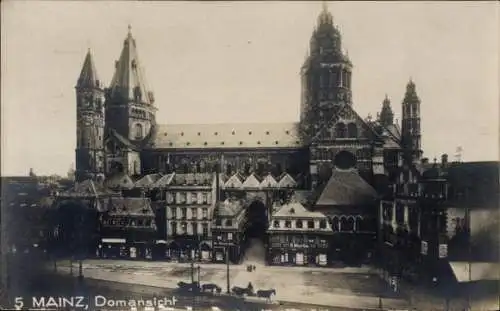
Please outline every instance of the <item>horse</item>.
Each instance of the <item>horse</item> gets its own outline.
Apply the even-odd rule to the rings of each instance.
[[[233,293],[237,296],[244,297],[245,295],[249,295],[249,291],[248,288],[244,288],[235,286],[231,289],[232,293]]]
[[[209,292],[213,293],[215,292],[219,293],[223,290],[220,287],[215,284],[211,283],[207,284],[203,284],[201,287],[201,291],[204,292],[208,291]]]
[[[196,292],[200,290],[200,287],[198,282],[188,283],[181,281],[177,283],[177,284],[180,290],[185,291],[189,291]]]
[[[275,289],[272,289],[268,290],[258,290],[256,294],[257,294],[257,297],[265,298],[268,300],[266,301],[271,301],[272,296],[274,296],[276,295],[276,291]]]

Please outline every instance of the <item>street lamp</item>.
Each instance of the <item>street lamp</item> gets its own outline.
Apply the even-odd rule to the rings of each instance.
[[[230,294],[230,278],[229,255],[229,245],[226,245],[226,267],[227,285],[227,294]]]

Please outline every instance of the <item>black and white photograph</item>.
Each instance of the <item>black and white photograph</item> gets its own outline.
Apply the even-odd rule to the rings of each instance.
[[[182,311],[489,311],[500,310],[500,182],[499,136],[500,4],[494,1],[430,1],[21,1],[1,1],[1,207],[0,310]]]

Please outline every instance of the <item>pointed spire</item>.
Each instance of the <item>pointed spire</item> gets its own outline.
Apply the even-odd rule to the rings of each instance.
[[[123,48],[119,59],[115,64],[115,72],[110,87],[112,97],[138,102],[150,105],[154,102],[153,94],[148,89],[142,68],[139,61],[135,40],[132,35],[130,25],[128,25],[128,33],[123,45]]]
[[[379,121],[382,126],[386,127],[393,124],[394,122],[394,115],[391,106],[390,99],[389,99],[387,94],[385,94],[385,97],[382,104],[382,108],[380,113],[379,116]]]
[[[329,12],[328,7],[327,1],[322,1],[322,10],[318,18],[318,23],[319,25],[326,24],[332,25],[333,23],[333,17],[331,13]]]
[[[414,83],[412,78],[410,76],[409,82],[407,83],[405,95],[404,100],[405,102],[414,101],[419,101],[418,95],[417,95],[415,83]]]
[[[100,88],[100,83],[95,66],[90,48],[89,47],[77,82],[76,88]]]

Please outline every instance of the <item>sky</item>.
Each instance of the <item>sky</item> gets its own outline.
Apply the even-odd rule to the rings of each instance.
[[[118,58],[130,23],[148,84],[155,94],[158,123],[282,122],[298,120],[300,97],[300,68],[307,52],[310,37],[322,7],[322,2],[176,2],[94,1],[84,2],[14,1],[1,1],[1,145],[2,175],[26,175],[31,167],[38,174],[66,174],[74,162],[76,141],[76,103],[75,86],[87,49],[92,50],[100,79],[107,84],[111,81],[115,62]],[[353,107],[363,118],[370,114],[375,117],[386,94],[390,98],[396,118],[400,120],[402,99],[409,79],[414,81],[421,101],[422,145],[425,157],[432,159],[446,152],[453,160],[458,146],[462,146],[462,161],[498,160],[499,112],[499,5],[495,2],[329,2],[328,6],[342,34],[343,44],[354,65],[352,77]]]

